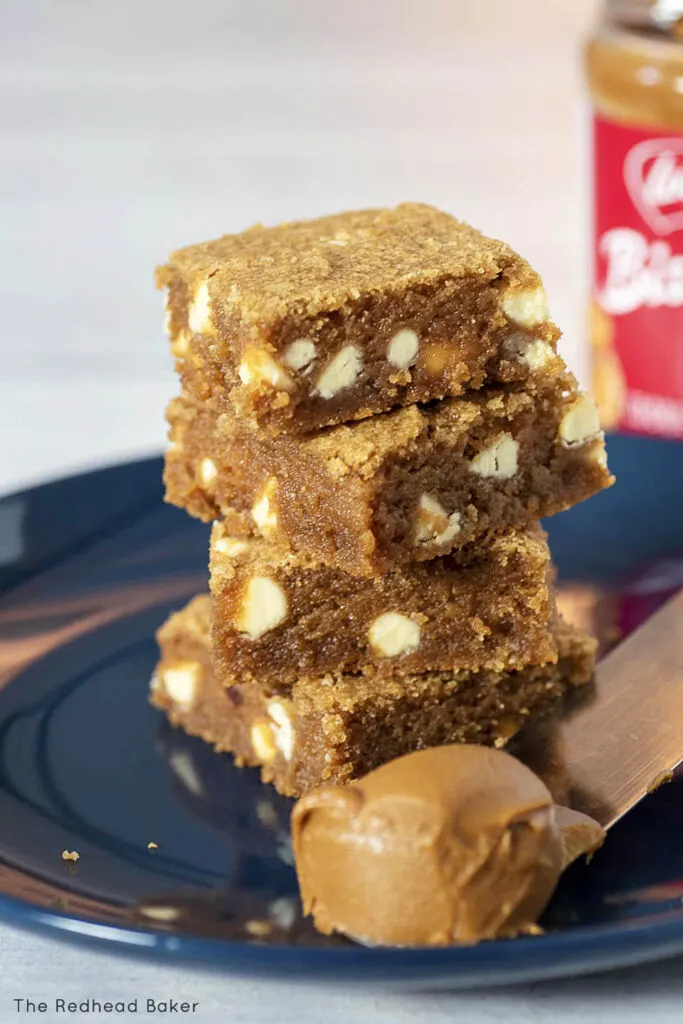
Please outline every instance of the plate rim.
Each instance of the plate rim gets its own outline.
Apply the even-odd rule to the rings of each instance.
[[[113,951],[146,954],[165,961],[235,970],[247,969],[248,973],[301,980],[357,978],[359,983],[396,982],[396,973],[402,971],[399,988],[441,981],[461,987],[476,987],[477,982],[501,985],[595,973],[614,968],[650,962],[683,953],[683,908],[670,910],[665,921],[652,921],[650,915],[631,921],[577,927],[566,931],[549,931],[540,935],[440,947],[368,947],[358,944],[330,947],[311,945],[277,945],[174,933],[106,922],[45,907],[0,891],[0,921],[51,936],[80,941]]]

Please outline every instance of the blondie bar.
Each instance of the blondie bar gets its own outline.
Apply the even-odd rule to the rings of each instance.
[[[273,782],[282,794],[297,796],[324,782],[346,783],[401,755],[421,748],[456,742],[480,743],[502,747],[526,723],[539,720],[559,705],[564,692],[592,678],[596,644],[587,635],[560,622],[555,625],[555,640],[559,653],[558,663],[523,668],[516,672],[466,671],[437,672],[369,681],[365,676],[333,675],[296,683],[288,697],[276,697],[257,681],[240,681],[227,686],[213,665],[210,649],[210,597],[201,595],[167,621],[158,634],[162,657],[152,683],[152,703],[166,712],[172,723],[212,744],[217,750],[232,752],[238,764],[261,766],[264,780]]]
[[[551,586],[552,566],[545,536],[539,528],[527,532],[503,534],[455,555],[398,568],[379,578],[360,578],[314,562],[262,539],[247,540],[229,536],[224,523],[216,523],[211,538],[212,643],[216,660],[224,680],[254,679],[276,692],[287,692],[297,680],[319,677],[329,672],[398,676],[452,668],[505,670],[557,660],[557,648],[550,624],[556,614]]]
[[[559,331],[549,317],[545,290],[537,273],[506,244],[489,238],[447,214],[422,204],[405,204],[394,209],[350,212],[311,221],[250,230],[179,250],[157,272],[157,287],[167,288],[167,328],[185,389],[200,400],[229,398],[238,412],[272,432],[310,432],[323,426],[367,417],[397,406],[432,400],[482,386],[487,381],[537,380],[551,375]]]
[[[174,399],[167,408],[171,444],[166,456],[165,478],[167,499],[205,521],[229,516],[233,534],[259,533],[287,547],[355,575],[378,576],[397,564],[431,559],[468,544],[494,530],[525,527],[535,520],[568,508],[612,483],[593,399],[578,391],[573,376],[560,372],[552,386],[532,395],[522,386],[490,388],[423,406],[410,406],[355,423],[332,427],[310,438],[268,437],[230,412],[219,414],[213,402],[200,403],[184,395]]]

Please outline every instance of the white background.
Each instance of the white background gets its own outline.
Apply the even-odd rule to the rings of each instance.
[[[565,331],[565,351],[580,371],[585,273],[579,36],[592,24],[592,0],[108,0],[0,0],[0,427],[0,491],[81,467],[158,450],[164,442],[163,406],[175,387],[161,323],[161,296],[153,289],[153,269],[173,248],[250,225],[411,199],[440,205],[515,245],[546,278],[554,316]]]
[[[5,491],[74,469],[159,450],[164,439],[163,406],[175,387],[161,327],[161,302],[152,285],[153,268],[172,248],[250,225],[408,199],[433,202],[510,241],[543,273],[570,363],[585,376],[584,311],[587,236],[579,40],[594,18],[594,0],[165,0],[0,0],[0,490]],[[389,996],[248,982],[134,964],[0,928],[0,1022],[15,1019],[12,997],[184,998],[201,1000],[196,1020],[254,1024],[350,1024],[467,1021],[561,1022],[680,1020],[682,962],[626,973],[475,995]]]

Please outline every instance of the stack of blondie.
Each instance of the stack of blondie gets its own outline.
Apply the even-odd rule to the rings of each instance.
[[[540,277],[507,246],[430,207],[408,203],[395,209],[367,211],[249,231],[180,250],[158,271],[157,284],[168,289],[166,322],[183,388],[169,406],[170,441],[165,476],[168,500],[213,525],[210,547],[210,588],[160,629],[161,661],[153,681],[152,699],[176,724],[262,772],[283,793],[299,795],[322,781],[348,781],[399,755],[427,746],[463,741],[502,745],[524,724],[547,713],[570,687],[591,678],[594,641],[562,622],[555,608],[551,557],[538,520],[571,506],[612,483],[595,408],[557,354],[558,329],[550,319]]]

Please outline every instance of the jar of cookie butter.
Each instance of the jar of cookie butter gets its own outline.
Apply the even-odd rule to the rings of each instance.
[[[585,59],[592,104],[593,176],[593,241],[591,331],[594,388],[606,429],[683,439],[683,0],[607,0],[601,23],[586,45]]]

